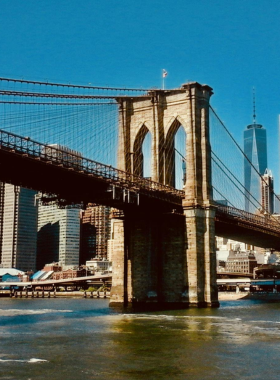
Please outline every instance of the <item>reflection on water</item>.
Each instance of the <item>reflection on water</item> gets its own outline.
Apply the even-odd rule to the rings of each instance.
[[[280,368],[279,360],[280,338],[280,303],[265,303],[247,300],[235,301],[221,301],[221,309],[193,309],[174,311],[158,311],[138,313],[120,313],[108,307],[108,300],[84,299],[2,299],[0,305],[0,379],[7,379],[84,379],[193,379],[197,380],[212,379],[277,379]]]

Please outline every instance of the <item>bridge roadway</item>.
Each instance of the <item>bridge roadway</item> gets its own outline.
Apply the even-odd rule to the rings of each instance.
[[[218,205],[217,208],[215,218],[215,231],[217,236],[220,236],[237,241],[245,242],[254,246],[266,248],[273,248],[280,251],[280,222],[276,219],[265,216],[256,215],[240,210],[231,207]]]
[[[64,199],[67,204],[82,204],[95,203],[118,208],[122,210],[136,208],[140,203],[142,211],[159,209],[163,211],[170,211],[177,208],[181,209],[183,193],[173,188],[114,168],[50,146],[0,130],[0,180],[4,182],[33,189],[45,193],[54,195],[54,199],[59,198],[63,203]]]
[[[63,279],[57,280],[49,279],[51,280],[25,281],[27,282],[9,281],[0,283],[0,287],[13,287],[26,288],[47,287],[58,287],[61,285],[74,286],[72,285],[85,284],[89,285],[92,284],[97,284],[101,282],[111,282],[112,276],[111,274],[105,274],[103,275],[97,275],[80,277]]]
[[[0,180],[4,182],[33,189],[50,195],[46,200],[59,200],[62,204],[82,204],[95,203],[133,212],[175,212],[183,215],[182,200],[184,196],[184,192],[173,188],[114,168],[50,146],[10,133],[0,130]],[[256,246],[280,250],[280,224],[270,219],[248,213],[229,207],[216,204],[216,235],[243,242]]]

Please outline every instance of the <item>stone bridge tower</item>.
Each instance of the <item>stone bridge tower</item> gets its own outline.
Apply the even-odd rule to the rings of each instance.
[[[215,210],[212,200],[211,169],[211,155],[209,139],[209,101],[213,90],[208,86],[192,82],[183,85],[180,89],[170,90],[152,90],[144,97],[127,97],[119,99],[119,131],[118,168],[136,175],[143,175],[143,164],[142,145],[147,132],[151,133],[151,180],[174,186],[174,165],[175,161],[174,138],[177,131],[182,126],[186,134],[186,180],[184,189],[185,193],[181,208],[169,213],[161,209],[153,213],[148,210],[131,213],[125,212],[123,216],[113,220],[114,255],[113,260],[113,275],[111,297],[111,303],[145,303],[154,302],[185,307],[190,305],[199,306],[218,306],[216,278],[215,229]]]

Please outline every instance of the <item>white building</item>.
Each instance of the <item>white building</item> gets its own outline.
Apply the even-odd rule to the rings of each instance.
[[[35,270],[36,262],[37,225],[37,207],[35,203],[35,191],[14,185],[1,183],[0,188],[0,250],[0,260],[2,268],[17,268],[23,271]]]
[[[86,262],[86,267],[90,270],[94,271],[95,272],[103,272],[105,271],[112,272],[112,262],[109,261],[105,259],[101,260],[97,258],[94,258]]]
[[[220,237],[216,237],[216,247],[217,267],[218,271],[224,270],[218,266],[221,261],[227,263],[228,258],[232,252],[241,252],[245,254],[249,252],[254,255],[256,260],[258,264],[267,264],[270,256],[270,252],[269,252],[264,249],[260,249],[251,245],[245,243],[232,240]]]

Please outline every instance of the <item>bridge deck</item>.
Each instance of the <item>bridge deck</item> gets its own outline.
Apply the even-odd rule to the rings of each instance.
[[[172,212],[183,213],[182,200],[184,196],[184,192],[173,188],[114,168],[50,146],[0,130],[0,181],[10,183],[53,195],[53,199],[58,199],[66,204],[80,204],[85,206],[89,203],[95,203],[133,212]],[[251,244],[255,246],[280,250],[280,223],[270,218],[254,215],[226,206],[216,205],[216,235]]]

